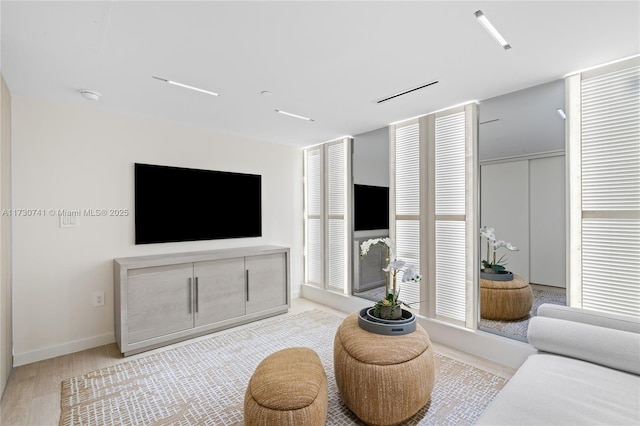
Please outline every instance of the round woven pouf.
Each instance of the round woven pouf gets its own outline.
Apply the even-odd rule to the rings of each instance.
[[[512,281],[497,281],[481,279],[480,293],[481,299],[480,309],[481,311],[481,318],[495,320],[502,320],[511,321],[520,319],[528,316],[532,307],[533,299],[533,294],[530,284],[515,273]]]
[[[302,425],[321,426],[325,425],[328,405],[328,391],[326,374],[317,353],[309,348],[299,347],[285,349],[275,352],[268,356],[259,364],[251,378],[245,394],[244,405],[244,424],[268,426],[273,425],[284,425],[295,426]]]
[[[382,426],[399,424],[417,413],[430,399],[434,384],[434,355],[429,336],[419,324],[414,332],[403,335],[380,335],[363,330],[358,324],[358,312],[348,315],[336,332],[334,340],[334,368],[337,387],[344,402],[355,415],[369,425]]]

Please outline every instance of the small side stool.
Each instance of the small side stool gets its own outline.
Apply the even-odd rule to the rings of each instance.
[[[268,355],[257,367],[249,382],[245,395],[244,404],[244,424],[248,426],[255,425],[269,426],[274,425],[325,425],[328,406],[328,391],[326,374],[317,353],[309,348],[297,347],[283,349]]]
[[[532,307],[533,301],[533,293],[531,287],[528,282],[514,273],[513,280],[507,281],[497,281],[481,279],[480,288],[481,304],[480,302],[481,318],[493,320],[501,320],[512,321],[521,319],[528,316]]]
[[[336,332],[334,340],[334,368],[337,387],[345,404],[355,415],[369,425],[378,426],[397,425],[410,418],[429,402],[434,385],[435,376],[434,372],[435,366],[434,352],[427,332],[418,324],[414,332],[404,335],[380,335],[363,330],[358,324],[358,312],[348,315]]]

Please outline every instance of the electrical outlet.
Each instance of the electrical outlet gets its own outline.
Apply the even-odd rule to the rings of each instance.
[[[103,291],[93,292],[93,306],[95,307],[100,306],[104,306],[105,302],[105,294]]]

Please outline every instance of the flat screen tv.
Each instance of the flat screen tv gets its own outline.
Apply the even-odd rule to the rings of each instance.
[[[253,237],[260,237],[262,233],[261,202],[261,175],[174,167],[135,163],[135,244],[142,244]]]
[[[389,188],[387,187],[354,184],[354,231],[389,229]]]

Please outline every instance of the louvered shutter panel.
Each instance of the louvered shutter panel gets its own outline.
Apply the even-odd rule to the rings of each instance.
[[[345,192],[346,186],[345,159],[345,146],[343,142],[327,145],[327,165],[328,197],[327,195],[328,206],[327,210],[328,216],[328,242],[327,246],[328,256],[328,286],[337,290],[344,290],[346,283],[346,259],[345,246],[347,237],[345,223]]]
[[[608,312],[640,316],[640,66],[636,66],[583,79],[581,85],[581,139],[582,267],[582,307]]]
[[[419,215],[420,211],[420,198],[419,131],[419,127],[417,123],[396,130],[395,161],[395,183],[396,189],[395,198],[395,212],[397,216],[408,215]]]
[[[420,192],[421,188],[420,181],[420,142],[419,125],[416,123],[395,129],[395,229],[396,257],[415,267],[420,274]],[[413,283],[401,283],[402,273],[398,273],[397,284],[400,290],[400,299],[406,303],[410,303],[412,308],[420,309],[420,285]]]
[[[435,235],[436,279],[436,317],[444,317],[463,322],[466,318],[466,235],[465,154],[466,139],[465,128],[465,111],[436,118],[435,123]]]
[[[320,148],[306,150],[306,186],[305,190],[306,200],[306,260],[305,264],[306,268],[307,282],[318,285],[322,284],[322,223],[321,219],[322,201],[322,172],[321,152]]]
[[[436,119],[435,138],[435,167],[436,215],[465,215],[465,113],[461,112]]]

